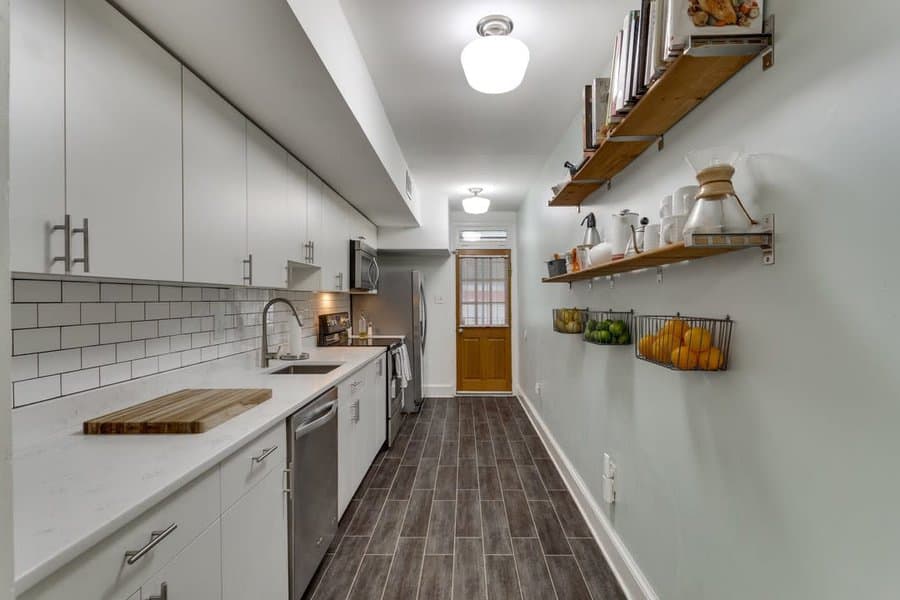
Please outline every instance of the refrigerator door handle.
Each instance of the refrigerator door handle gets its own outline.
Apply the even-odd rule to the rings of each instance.
[[[424,286],[421,282],[419,288],[420,298],[421,323],[420,323],[422,334],[422,343],[421,345],[423,353],[426,345],[427,335],[427,313],[426,300]]]

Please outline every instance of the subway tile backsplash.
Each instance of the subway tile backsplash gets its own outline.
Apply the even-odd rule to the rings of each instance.
[[[349,296],[342,294],[323,294],[233,287],[156,285],[144,283],[113,283],[17,278],[12,280],[12,377],[13,407],[16,408],[134,379],[259,349],[261,311],[266,301],[277,296],[287,297],[294,305],[304,322],[303,347],[314,347],[318,314],[349,309]],[[270,315],[269,331],[270,347],[287,346],[293,321],[288,308],[276,304]]]

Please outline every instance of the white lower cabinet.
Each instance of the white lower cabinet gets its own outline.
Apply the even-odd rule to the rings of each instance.
[[[365,470],[360,474],[364,445],[360,422],[357,417],[359,413],[355,391],[364,383],[363,372],[359,371],[338,385],[338,516],[343,514],[365,474]]]
[[[222,538],[221,523],[217,520],[167,565],[141,587],[142,600],[220,600],[222,596],[222,573],[223,565],[221,559]]]
[[[381,356],[352,375],[339,385],[338,436],[338,515],[343,514],[385,440],[386,432],[386,412],[385,395],[378,392],[379,372],[385,373],[385,357]]]
[[[223,600],[245,600],[253,598],[263,600],[288,600],[288,570],[287,545],[288,507],[283,489],[283,473],[281,469],[271,471],[252,489],[222,515],[222,578]]]

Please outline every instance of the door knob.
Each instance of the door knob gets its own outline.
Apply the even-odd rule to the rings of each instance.
[[[463,329],[461,328],[459,328],[458,331],[458,333],[461,333],[459,334],[463,333]]]

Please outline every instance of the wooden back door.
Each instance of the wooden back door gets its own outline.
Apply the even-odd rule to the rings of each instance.
[[[457,392],[512,392],[510,280],[511,267],[509,250],[460,250],[456,257],[457,369]]]

